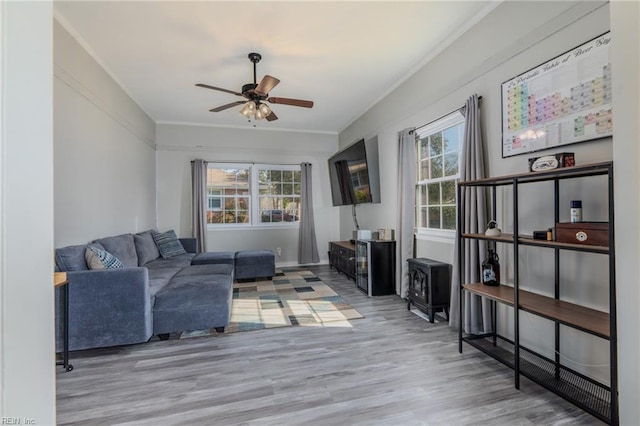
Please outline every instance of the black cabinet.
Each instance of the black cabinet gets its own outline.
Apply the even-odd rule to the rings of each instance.
[[[451,265],[425,258],[417,258],[413,259],[408,259],[409,275],[408,303],[407,310],[413,304],[428,314],[430,322],[434,323],[434,315],[436,311],[443,310],[448,321],[449,317],[450,295],[451,275]]]
[[[334,241],[329,243],[329,254],[330,266],[343,273],[355,281],[355,245],[348,241]]]
[[[359,240],[356,243],[356,284],[359,289],[369,296],[373,296],[390,295],[395,294],[395,276],[396,272],[395,249],[395,241]]]

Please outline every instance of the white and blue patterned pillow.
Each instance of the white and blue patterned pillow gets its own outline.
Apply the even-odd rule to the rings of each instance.
[[[85,258],[87,265],[91,270],[104,269],[114,269],[123,268],[124,266],[120,260],[109,252],[102,250],[92,246],[89,246],[85,251]]]
[[[151,234],[162,257],[166,259],[169,258],[186,253],[186,251],[181,243],[178,239],[174,230],[172,230],[162,233],[155,232]]]

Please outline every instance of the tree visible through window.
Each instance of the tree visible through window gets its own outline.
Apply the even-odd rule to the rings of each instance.
[[[416,213],[416,228],[429,229],[456,230],[456,184],[459,174],[460,149],[462,144],[464,127],[464,118],[458,111],[425,127],[418,132],[419,139],[416,143],[417,155]]]

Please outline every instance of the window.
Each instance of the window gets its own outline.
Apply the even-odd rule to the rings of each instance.
[[[258,194],[259,216],[259,223],[298,222],[300,214],[300,169],[298,165],[293,168],[282,168],[285,166],[263,166],[257,168],[258,178]]]
[[[249,188],[250,169],[248,166],[236,165],[209,165],[207,172],[207,193],[208,199],[207,224],[250,224],[250,193]]]
[[[417,155],[416,214],[416,227],[419,234],[427,234],[453,237],[453,232],[456,227],[456,183],[459,177],[460,150],[462,145],[464,128],[464,118],[459,112],[455,112],[419,130],[416,143]]]
[[[243,226],[294,226],[299,223],[300,215],[300,167],[283,165],[237,164],[218,164],[210,163],[207,169],[207,223],[213,227]]]

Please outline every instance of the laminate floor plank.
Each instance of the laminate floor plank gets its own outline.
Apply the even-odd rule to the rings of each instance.
[[[72,352],[71,360],[75,368],[72,372],[57,371],[57,424],[107,425],[375,425],[601,425],[600,421],[534,383],[522,377],[520,391],[513,387],[513,371],[466,344],[461,355],[457,349],[457,331],[448,327],[444,319],[432,324],[407,310],[405,302],[396,296],[368,297],[356,288],[355,283],[325,264],[308,268],[363,314],[364,318],[324,327],[289,327],[165,341],[154,338],[148,343],[114,348]]]

